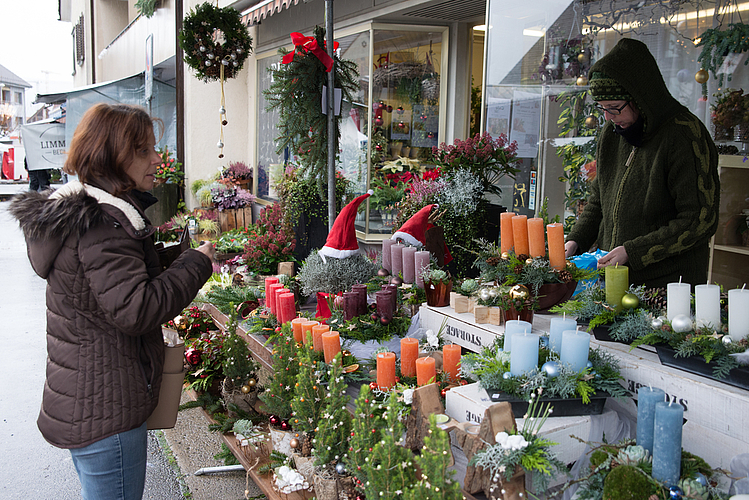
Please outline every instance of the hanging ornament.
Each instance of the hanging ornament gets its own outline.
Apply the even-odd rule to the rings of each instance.
[[[201,45],[199,48],[200,53],[201,52],[205,52],[207,50],[205,46]]]
[[[405,111],[403,107],[401,106],[399,106],[396,110],[396,112],[400,115],[402,115],[404,112]]]
[[[587,52],[584,51],[577,55],[578,62],[581,64],[584,64],[588,62],[588,56]]]
[[[588,80],[587,77],[583,76],[581,76],[577,78],[576,83],[577,86],[584,86],[588,84]]]
[[[378,118],[375,118],[374,122],[376,126],[382,126],[384,122],[382,118],[380,117],[376,117]]]
[[[709,74],[707,70],[703,69],[700,70],[695,73],[695,81],[700,84],[704,84],[708,81],[709,77]]]
[[[398,124],[399,129],[400,128],[404,128],[405,127],[405,123],[402,121],[401,120]]]
[[[591,115],[591,116],[586,117],[585,122],[584,122],[586,127],[590,129],[594,129],[598,126],[598,122],[597,118]]]
[[[212,52],[209,52],[207,55],[208,59],[209,59],[213,60],[215,56],[214,55]]]
[[[217,147],[219,148],[223,148],[224,147],[224,143],[220,141],[217,143]]]
[[[346,471],[345,466],[340,462],[335,465],[335,470],[339,475],[343,475]]]
[[[297,449],[299,446],[299,440],[296,438],[292,438],[289,443],[289,446],[293,449]]]
[[[206,60],[205,62],[205,66],[208,67],[212,65],[210,64],[212,64],[210,60]]]

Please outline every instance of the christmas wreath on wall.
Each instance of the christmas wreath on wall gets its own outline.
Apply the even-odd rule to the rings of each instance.
[[[219,8],[206,2],[194,8],[183,22],[183,28],[179,35],[180,46],[185,54],[184,58],[189,67],[195,71],[197,78],[206,82],[221,79],[223,66],[223,78],[233,78],[238,74],[252,49],[252,39],[241,20],[241,13],[230,7]]]

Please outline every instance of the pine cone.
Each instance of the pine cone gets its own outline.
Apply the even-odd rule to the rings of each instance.
[[[517,274],[521,274],[523,270],[523,265],[518,265],[514,268],[514,272]]]
[[[665,288],[655,288],[651,289],[646,289],[644,293],[645,307],[655,313],[659,314],[666,309],[666,301],[667,293]]]
[[[572,275],[569,271],[565,270],[563,270],[558,273],[559,278],[562,282],[567,283],[568,283],[574,280],[573,279]]]
[[[498,265],[501,261],[501,257],[499,256],[493,256],[486,259],[486,263],[490,265],[490,266],[494,266]]]
[[[521,255],[517,255],[517,259],[523,262],[524,262],[531,257],[527,254],[519,254]]]

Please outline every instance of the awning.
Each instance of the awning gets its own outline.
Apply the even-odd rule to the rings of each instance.
[[[275,13],[294,5],[298,4],[299,0],[263,0],[246,11],[242,15],[242,22],[247,26],[251,26],[258,23],[266,17],[269,17]]]

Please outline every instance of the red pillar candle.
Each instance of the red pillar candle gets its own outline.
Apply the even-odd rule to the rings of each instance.
[[[264,289],[266,293],[266,306],[270,308],[270,304],[268,302],[268,297],[267,292],[268,294],[269,286],[272,284],[279,283],[279,279],[276,277],[267,277],[263,280],[265,281],[265,285]]]
[[[544,257],[546,253],[544,233],[544,226],[542,218],[531,218],[527,220],[527,225],[529,249],[529,253],[530,257]]]
[[[396,373],[395,369],[396,355],[392,352],[377,353],[377,384],[379,388],[387,390],[394,386]]]
[[[513,233],[514,247],[516,255],[528,255],[529,251],[527,223],[527,216],[523,215],[515,215],[512,219]]]
[[[515,216],[514,212],[504,212],[500,214],[500,233],[501,253],[508,252],[514,247],[514,245],[512,218]]]
[[[398,285],[392,284],[388,284],[387,286],[386,284],[386,289],[392,292],[391,301],[392,301],[393,313],[397,312],[398,306],[397,300],[398,298]]]
[[[564,242],[564,232],[562,223],[553,223],[547,225],[547,232],[550,266],[555,269],[560,270],[564,269],[566,265]]]
[[[457,381],[458,377],[458,372],[461,360],[461,346],[454,344],[450,344],[443,347],[443,372],[448,375],[450,381]]]
[[[268,304],[272,314],[278,317],[278,309],[276,301],[276,297],[279,291],[285,287],[280,283],[272,283],[266,290],[266,304]]]
[[[376,292],[376,299],[377,313],[383,318],[387,321],[391,320],[393,316],[393,312],[392,301],[391,296],[392,292],[388,290],[383,290]]]
[[[436,376],[435,359],[430,357],[423,357],[416,359],[415,363],[417,380],[417,386],[421,386],[429,384],[431,380],[436,380]]]
[[[311,335],[313,327],[320,323],[316,321],[309,321],[309,320],[302,323],[302,340],[304,344],[308,343],[308,334]]]
[[[367,314],[367,284],[356,284],[352,286],[352,291],[357,293],[358,297],[358,302],[359,306],[358,311],[358,315]]]
[[[303,323],[307,322],[309,319],[302,317],[297,317],[291,321],[293,332],[294,337],[296,342],[301,343],[303,342],[303,336],[302,327]]]
[[[326,331],[322,333],[321,338],[323,346],[324,359],[327,364],[331,363],[337,353],[341,352],[340,336],[338,331]]]
[[[329,331],[330,327],[327,325],[319,324],[312,327],[313,345],[314,350],[317,351],[323,352],[322,333]]]
[[[295,297],[293,293],[289,292],[285,290],[276,293],[276,305],[279,323],[283,324],[292,320],[296,316]]]
[[[419,343],[417,339],[413,338],[402,338],[400,342],[401,350],[401,372],[404,377],[414,377],[416,374],[416,367],[415,363],[418,358],[419,352]]]
[[[359,303],[359,297],[358,293],[354,292],[343,292],[343,302],[344,318],[346,321],[350,321],[358,315]]]

